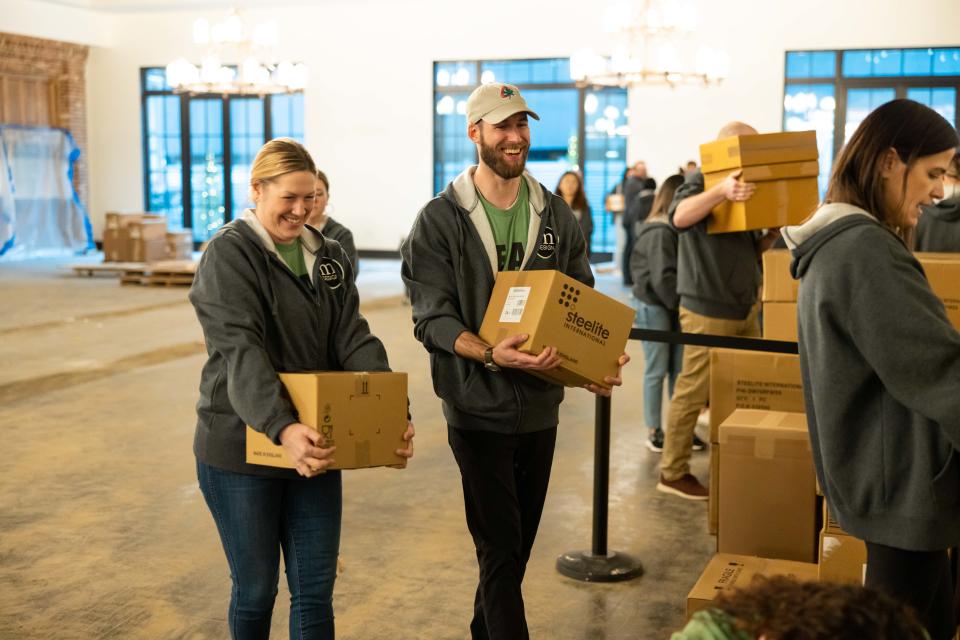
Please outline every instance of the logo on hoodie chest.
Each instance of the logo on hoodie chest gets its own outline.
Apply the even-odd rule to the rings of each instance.
[[[337,260],[327,257],[319,259],[318,270],[319,280],[323,282],[332,290],[336,290],[343,284],[345,275],[343,266]]]
[[[553,258],[556,252],[557,241],[556,234],[552,228],[548,226],[546,226],[538,244],[536,254],[538,258],[545,259],[549,259]]]

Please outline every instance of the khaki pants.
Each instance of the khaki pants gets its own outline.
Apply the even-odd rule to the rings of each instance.
[[[666,481],[675,481],[691,471],[689,463],[692,452],[692,439],[698,416],[709,400],[709,348],[700,346],[684,345],[682,370],[677,380],[669,409],[661,462],[661,474]],[[759,304],[755,304],[745,320],[734,320],[715,318],[701,315],[680,307],[680,320],[681,330],[687,333],[750,337],[760,337],[760,329],[758,321]]]

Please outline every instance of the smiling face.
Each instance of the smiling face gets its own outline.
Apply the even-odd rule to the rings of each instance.
[[[562,177],[558,185],[558,191],[563,198],[569,202],[575,197],[580,186],[580,182],[577,176],[572,173],[565,173]]]
[[[496,175],[505,180],[516,178],[523,174],[530,144],[530,133],[527,114],[522,112],[513,115],[495,124],[490,124],[482,120],[469,126],[468,131],[469,136],[477,145],[481,162],[491,169]]]
[[[321,179],[316,179],[316,185],[315,196],[312,211],[308,218],[307,223],[317,227],[324,222],[326,218],[325,211],[329,198],[329,194],[325,184]]]
[[[908,228],[915,227],[921,214],[921,206],[933,204],[934,199],[943,198],[943,177],[947,172],[955,151],[951,149],[935,154],[919,158],[909,167],[901,160],[895,150],[889,149],[885,158],[882,171],[884,208],[890,214],[890,221],[901,227]]]
[[[283,244],[289,244],[297,238],[313,208],[315,199],[316,179],[311,171],[297,171],[281,175],[270,181],[263,181],[252,184],[252,193],[257,218],[274,241]]]

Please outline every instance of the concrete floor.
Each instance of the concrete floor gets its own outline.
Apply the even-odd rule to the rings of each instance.
[[[5,461],[0,486],[0,638],[121,638],[125,639],[224,638],[230,578],[215,528],[197,487],[192,446],[199,371],[204,360],[201,332],[182,288],[121,287],[114,278],[76,278],[49,260],[0,264],[0,294],[5,311],[0,320],[0,426]],[[412,336],[409,308],[401,305],[397,263],[364,261],[359,282],[371,328],[385,341],[393,369],[410,372],[410,392],[417,431],[417,455],[407,470],[374,469],[345,473],[342,554],[345,570],[336,584],[335,605],[339,637],[388,640],[466,638],[478,569],[464,520],[459,475],[448,445],[439,403],[432,391],[426,353]],[[590,547],[593,458],[593,396],[582,390],[569,391],[561,410],[561,426],[549,495],[524,587],[531,636],[558,640],[666,638],[683,624],[685,597],[715,547],[706,530],[706,504],[688,502],[655,492],[658,456],[645,449],[641,415],[642,356],[639,343],[630,343],[625,387],[614,393],[608,548],[640,557],[647,570],[642,578],[621,584],[583,584],[559,575],[553,565],[559,553]],[[282,577],[273,625],[274,637],[287,637],[288,598]],[[627,295],[613,275],[605,275],[599,286],[608,293]],[[708,454],[694,456],[694,473],[706,480]]]

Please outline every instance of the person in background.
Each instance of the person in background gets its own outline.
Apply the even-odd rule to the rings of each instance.
[[[787,576],[768,576],[757,575],[746,587],[718,592],[711,608],[694,613],[684,629],[672,635],[671,640],[928,640],[928,636],[910,608],[882,593],[856,585],[798,580]]]
[[[334,240],[342,246],[354,270],[354,278],[359,272],[359,259],[352,232],[346,227],[326,214],[326,210],[329,199],[329,182],[324,172],[317,170],[316,195],[312,210],[306,222],[325,236]]]
[[[334,639],[333,592],[339,548],[342,507],[341,472],[328,469],[334,463],[335,447],[326,447],[320,432],[299,422],[296,410],[278,377],[277,372],[334,371],[389,371],[385,349],[359,312],[359,299],[351,268],[340,245],[305,225],[316,193],[316,168],[307,150],[293,139],[279,138],[267,142],[256,155],[250,173],[251,196],[255,206],[221,228],[211,240],[200,261],[189,295],[203,331],[208,357],[201,373],[194,448],[199,486],[218,529],[233,583],[227,621],[231,638],[265,639],[269,636],[282,551],[290,595],[289,635],[297,640]],[[246,463],[245,451],[246,424],[279,445],[295,470]],[[404,458],[413,457],[413,425],[409,423],[404,438],[409,444],[395,453]]]
[[[633,294],[637,301],[637,324],[640,328],[664,331],[679,331],[679,298],[676,291],[678,233],[669,223],[667,212],[677,189],[685,181],[682,175],[673,175],[665,180],[655,198],[651,212],[646,221],[637,224],[636,240],[631,257],[631,271],[633,278]],[[673,394],[674,385],[682,364],[683,345],[643,340],[644,362],[644,378],[643,397],[644,419],[649,432],[647,447],[654,452],[662,452],[664,437],[661,426],[662,412],[663,382],[667,377],[669,396]]]
[[[799,353],[805,405],[816,474],[830,509],[844,530],[865,542],[867,554],[865,584],[914,607],[933,640],[947,640],[954,635],[953,585],[947,550],[960,544],[960,335],[950,322],[943,304],[930,288],[922,267],[907,247],[923,207],[944,196],[944,180],[959,142],[956,130],[934,110],[911,100],[897,99],[878,107],[862,121],[835,161],[824,204],[803,224],[784,228],[783,236],[793,255],[792,274],[799,279],[798,308]]]
[[[621,221],[625,234],[624,250],[621,267],[624,285],[631,286],[633,284],[630,270],[630,261],[635,240],[635,228],[638,223],[642,223],[650,213],[657,186],[656,180],[648,176],[645,163],[641,161],[635,164],[633,170],[633,176],[624,191],[626,200],[625,209]]]
[[[681,172],[685,175],[690,174],[698,170],[698,166],[695,160],[689,160],[686,165],[685,171]]]
[[[916,227],[915,250],[919,252],[960,252],[960,152],[953,156],[950,166],[943,179],[944,198],[935,204],[922,206],[923,212]]]
[[[594,226],[590,207],[586,198],[582,177],[578,172],[568,171],[561,175],[556,188],[556,193],[561,196],[570,208],[579,224],[586,244],[586,249],[588,260],[590,255],[591,238]]]
[[[759,255],[770,246],[779,233],[774,231],[764,236],[755,231],[707,234],[707,219],[713,208],[725,200],[741,202],[751,197],[756,188],[755,184],[740,182],[741,171],[733,172],[716,185],[705,191],[703,173],[698,170],[685,177],[685,182],[677,191],[669,212],[671,224],[679,230],[678,273],[677,289],[680,299],[680,322],[683,332],[714,335],[760,337],[758,294],[760,283]],[[684,350],[682,370],[677,380],[668,415],[658,490],[690,500],[708,500],[708,490],[690,471],[693,435],[698,418],[709,399],[709,348],[687,345]],[[717,139],[744,134],[755,134],[757,130],[739,121],[723,126]]]

